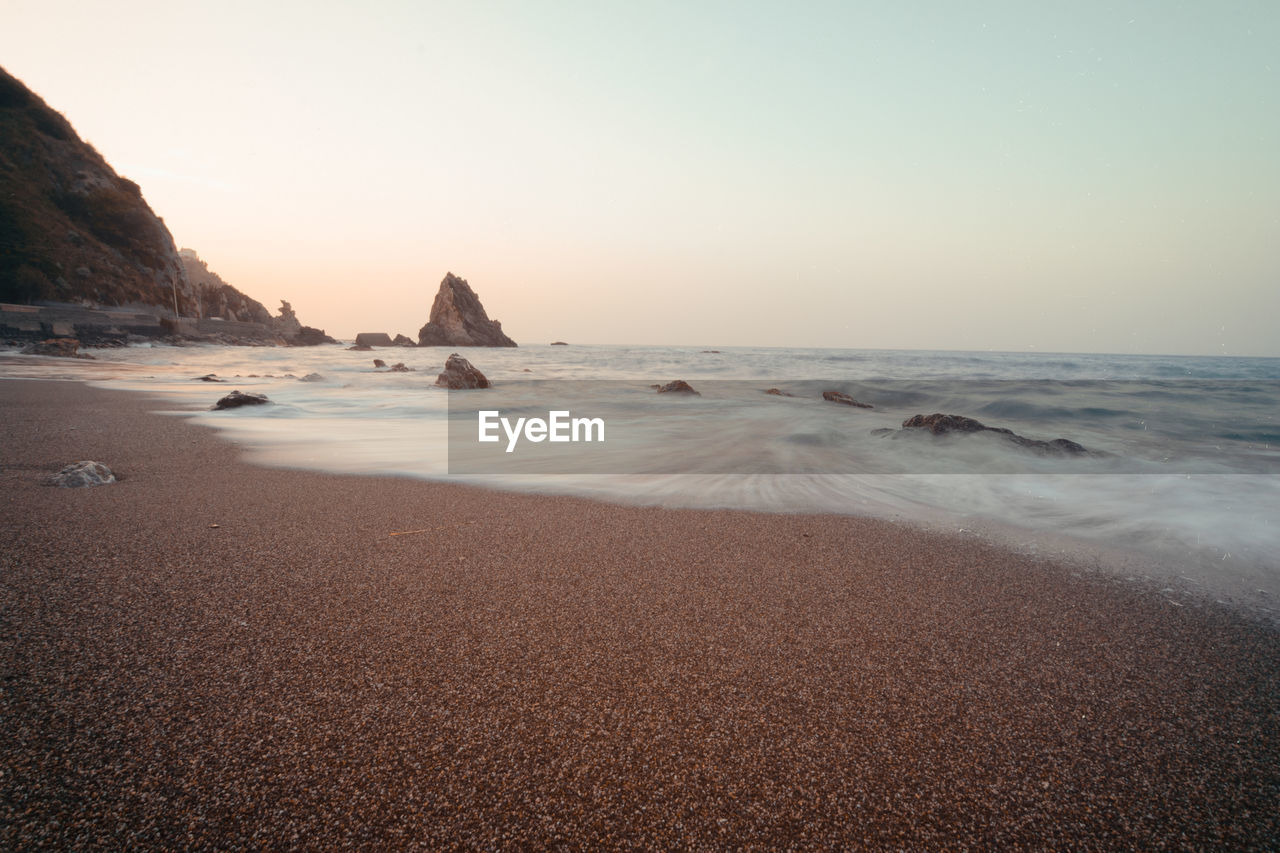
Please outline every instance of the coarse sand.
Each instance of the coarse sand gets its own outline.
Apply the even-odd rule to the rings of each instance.
[[[0,379],[0,847],[6,849],[820,849],[1275,849],[1280,843],[1280,636],[1274,627],[1210,601],[1171,602],[1150,587],[1011,553],[979,540],[853,517],[640,508],[393,478],[348,477],[249,466],[232,446],[141,395],[95,389],[82,383]],[[46,476],[81,458],[107,463],[119,483],[69,490],[45,485]]]

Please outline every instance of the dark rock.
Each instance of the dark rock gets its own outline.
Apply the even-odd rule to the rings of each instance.
[[[323,344],[335,344],[339,342],[325,333],[324,330],[304,325],[296,335],[285,340],[288,346],[313,346]]]
[[[554,341],[549,345],[554,346],[568,346],[567,342],[561,341]]]
[[[383,368],[387,366],[385,361],[381,359],[374,359],[373,364],[375,368]]]
[[[116,478],[107,466],[99,462],[83,460],[64,467],[50,478],[51,484],[61,487],[70,488],[89,487],[116,483]]]
[[[974,419],[963,416],[936,413],[929,415],[915,415],[902,423],[902,429],[925,429],[934,435],[941,435],[952,432],[970,433],[989,430],[1009,434],[1013,434],[1010,430],[999,428],[990,428]]]
[[[298,381],[305,382],[316,382],[323,381],[324,379],[323,375],[314,372],[301,377],[300,377]]]
[[[384,333],[358,333],[355,342],[357,346],[380,347],[389,347],[394,345],[392,340],[388,334]]]
[[[793,397],[796,395],[786,392],[782,391],[777,388],[768,388],[764,393],[769,395],[789,397]]]
[[[842,392],[832,390],[828,391],[824,391],[822,395],[824,400],[860,408],[873,408],[872,405],[860,402],[848,395]]]
[[[700,396],[700,393],[694,389],[688,383],[683,380],[675,380],[664,385],[658,386],[654,386],[659,393],[675,393]]]
[[[403,362],[397,363],[391,366],[389,372],[411,372],[415,370],[415,368],[409,368]]]
[[[418,342],[420,346],[497,346],[516,347],[516,343],[502,332],[500,322],[489,319],[477,296],[466,281],[449,272],[442,281],[432,306],[428,323],[419,330]]]
[[[412,339],[402,334],[396,334],[392,342],[394,346],[409,347],[413,347],[417,346],[416,342]]]
[[[235,390],[228,395],[218,400],[213,409],[220,410],[235,408],[252,405],[262,405],[270,402],[266,395],[248,394]]]
[[[59,338],[51,338],[32,343],[22,350],[22,354],[29,354],[70,358],[93,359],[91,355],[77,353],[80,343],[78,339],[69,337],[61,337]]]
[[[368,351],[372,350],[372,346],[356,344],[347,348],[348,351]]]
[[[467,360],[455,353],[449,356],[444,367],[444,371],[440,373],[435,384],[452,390],[489,388],[490,384],[486,377]]]
[[[1084,455],[1090,452],[1081,445],[1065,438],[1060,438],[1048,441],[1028,438],[1017,434],[1007,428],[989,427],[974,419],[963,416],[938,413],[928,415],[916,415],[903,422],[903,430],[924,430],[936,436],[945,435],[952,433],[971,434],[987,432],[997,434],[1015,445],[1043,455]]]
[[[194,378],[194,381],[199,381],[219,383],[227,381],[217,377],[216,374],[208,374],[203,376]]]

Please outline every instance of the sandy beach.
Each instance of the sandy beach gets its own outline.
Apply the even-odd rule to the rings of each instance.
[[[76,382],[0,381],[0,848],[331,849],[1273,849],[1280,841],[1280,638],[1275,629],[1213,602],[1170,601],[1152,587],[1010,553],[977,540],[861,518],[639,508],[400,479],[334,476],[247,466],[236,448],[180,418],[150,413],[165,404]],[[122,479],[112,486],[64,490],[43,484],[48,475],[79,458],[106,462]]]

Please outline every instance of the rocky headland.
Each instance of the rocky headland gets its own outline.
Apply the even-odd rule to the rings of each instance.
[[[129,337],[259,344],[306,344],[332,341],[322,331],[301,325],[286,302],[281,316],[274,319],[262,305],[221,280],[191,249],[178,250],[169,230],[144,199],[138,184],[117,174],[104,158],[78,135],[69,121],[4,69],[0,70],[0,225],[0,342],[21,344],[53,338],[76,338],[81,344],[102,345],[128,342]]]

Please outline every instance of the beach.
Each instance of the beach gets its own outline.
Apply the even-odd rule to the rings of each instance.
[[[1273,849],[1280,839],[1280,633],[1246,613],[1143,583],[1010,552],[980,539],[859,517],[640,507],[387,477],[345,476],[251,466],[210,430],[164,414],[151,398],[69,382],[0,380],[0,710],[0,846],[69,848],[868,849]],[[46,477],[79,458],[107,463],[119,483],[74,491],[44,485]]]

